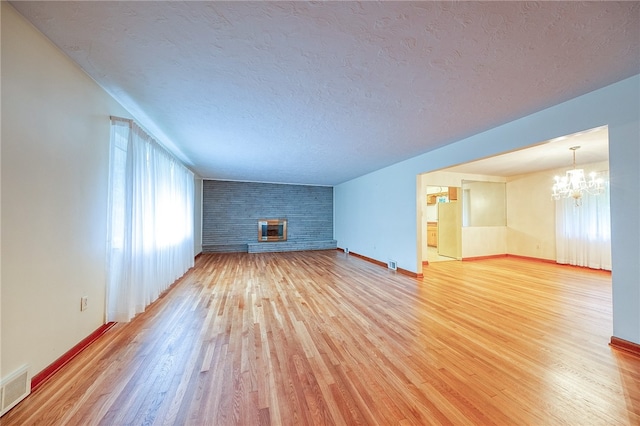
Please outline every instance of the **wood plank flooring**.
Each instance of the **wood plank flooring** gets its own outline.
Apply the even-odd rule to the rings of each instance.
[[[116,325],[0,421],[2,425],[391,425],[464,424],[489,425],[640,425],[640,359],[607,346],[612,332],[611,281],[609,273],[511,258],[430,264],[423,279],[413,279],[336,251],[309,252],[250,254],[206,254],[197,259],[196,266],[159,300],[130,323]]]

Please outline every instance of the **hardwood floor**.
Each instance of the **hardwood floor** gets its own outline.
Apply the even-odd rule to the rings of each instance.
[[[2,425],[157,425],[401,424],[557,425],[561,424],[640,425],[640,359],[607,346],[612,332],[611,282],[609,273],[510,258],[465,262],[436,262],[424,270],[425,279],[413,279],[336,251],[253,254],[212,254],[199,257],[194,268],[143,314],[130,323],[116,325],[0,421]]]

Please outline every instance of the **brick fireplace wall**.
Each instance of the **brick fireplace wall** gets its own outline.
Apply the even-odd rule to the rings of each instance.
[[[333,187],[221,181],[213,180],[203,180],[203,213],[202,234],[203,252],[263,252],[332,249],[336,249],[336,242],[333,238]],[[257,220],[262,219],[275,219],[283,218],[288,220],[287,242],[257,242]]]

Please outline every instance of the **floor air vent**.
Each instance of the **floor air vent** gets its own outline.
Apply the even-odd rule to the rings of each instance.
[[[391,260],[389,261],[388,262],[388,268],[392,270],[397,270],[397,262],[392,260]]]
[[[31,386],[31,379],[30,379],[27,366],[25,366],[3,380],[0,384],[0,416],[3,415],[23,399],[30,394]]]

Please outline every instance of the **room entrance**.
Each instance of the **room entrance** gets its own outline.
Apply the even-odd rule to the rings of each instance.
[[[420,200],[423,204],[423,234],[426,229],[426,245],[423,249],[423,262],[435,262],[456,260],[460,258],[461,203],[459,200],[460,188],[453,186],[426,186],[426,200]]]

